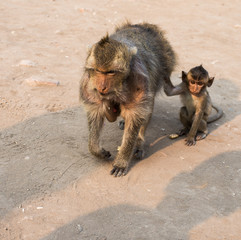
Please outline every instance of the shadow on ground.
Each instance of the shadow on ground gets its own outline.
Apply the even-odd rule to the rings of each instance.
[[[172,179],[166,189],[166,196],[159,204],[156,209],[148,209],[130,205],[119,205],[112,207],[101,209],[85,216],[81,216],[71,223],[60,228],[41,240],[49,240],[66,239],[70,240],[85,239],[103,240],[105,239],[112,240],[117,239],[124,240],[131,239],[135,240],[154,239],[158,239],[187,240],[191,229],[211,217],[220,217],[227,216],[241,207],[241,160],[240,162],[241,151],[223,153],[204,162],[192,171],[182,173]]]
[[[0,216],[4,216],[9,211],[13,208],[17,207],[26,200],[45,195],[64,188],[74,181],[83,177],[90,172],[104,164],[111,169],[111,162],[104,162],[96,159],[89,154],[87,147],[88,132],[85,112],[80,108],[74,108],[60,112],[48,114],[30,119],[0,132],[0,182],[1,186],[0,191]],[[178,97],[176,98],[156,98],[154,113],[146,134],[147,157],[173,143],[183,138],[172,141],[166,137],[181,125],[178,118],[178,114],[180,102]],[[113,158],[117,154],[117,146],[120,145],[123,132],[117,127],[117,123],[106,123],[102,132],[101,141],[103,146],[112,153]],[[240,114],[239,103],[232,100],[237,99],[239,90],[233,87],[232,92],[232,98],[223,103],[224,111],[229,112],[218,123],[220,125]],[[225,95],[225,90],[221,88],[220,92],[221,96],[217,96],[216,102],[219,102]],[[230,82],[222,79],[221,85],[229,86]],[[210,126],[211,131],[219,126],[214,124]],[[235,102],[230,110],[230,101]],[[149,147],[153,142],[157,142],[151,148]]]
[[[111,165],[110,161],[104,161],[96,159],[89,153],[87,144],[88,140],[88,131],[85,112],[79,107],[55,113],[51,113],[27,120],[12,127],[5,129],[0,132],[0,157],[0,216],[2,217],[12,209],[19,206],[26,200],[32,199],[41,196],[47,195],[64,188],[74,181],[80,179],[104,164],[111,170]],[[118,127],[117,122],[113,123],[106,122],[102,133],[101,140],[103,147],[112,153],[112,160],[117,152],[117,146],[120,145],[123,132]],[[159,122],[155,127],[155,123],[149,128],[153,130],[148,133],[149,141],[153,141],[164,134],[160,129],[161,122],[165,125],[165,110],[163,109],[159,116],[154,117]],[[169,144],[168,140],[163,142],[162,148]]]

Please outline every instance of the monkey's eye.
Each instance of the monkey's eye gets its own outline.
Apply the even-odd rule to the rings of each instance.
[[[112,70],[107,72],[106,73],[106,74],[111,75],[115,75],[116,73],[116,71]]]
[[[203,82],[199,82],[197,83],[199,86],[203,86],[205,84]]]
[[[95,70],[92,68],[86,68],[87,71],[91,71],[91,72]]]
[[[195,84],[195,81],[191,80],[193,81],[190,81],[191,84]]]

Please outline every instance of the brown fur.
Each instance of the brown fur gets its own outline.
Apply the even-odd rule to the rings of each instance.
[[[205,138],[208,134],[207,123],[215,121],[221,117],[223,113],[222,110],[217,107],[212,105],[211,99],[208,92],[206,87],[210,87],[214,80],[214,78],[210,78],[207,71],[201,65],[191,69],[188,73],[182,72],[182,83],[175,87],[172,84],[170,80],[166,80],[164,88],[165,92],[168,96],[179,95],[184,106],[180,110],[180,120],[185,127],[178,133],[181,135],[188,133],[186,140],[186,145],[190,146],[196,144],[196,140],[200,140]],[[216,116],[209,118],[213,107],[217,110]]]
[[[110,121],[115,121],[119,114],[125,121],[125,126],[122,143],[119,151],[113,163],[113,168],[111,173],[118,177],[127,173],[128,166],[133,154],[138,153],[139,157],[143,155],[144,134],[153,110],[154,100],[157,91],[162,87],[164,79],[169,79],[175,65],[175,55],[170,45],[163,35],[162,31],[157,26],[146,23],[134,25],[127,23],[116,29],[115,33],[109,36],[107,35],[94,45],[89,51],[80,85],[80,99],[86,109],[89,127],[89,149],[91,153],[98,157],[104,158],[110,156],[110,153],[99,146],[99,141],[100,133],[105,116]]]

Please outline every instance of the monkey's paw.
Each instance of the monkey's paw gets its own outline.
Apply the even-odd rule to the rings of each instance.
[[[206,138],[207,134],[205,133],[199,133],[196,137],[196,141],[199,141],[205,138]]]
[[[186,143],[184,143],[188,146],[191,146],[196,144],[196,142],[194,138],[195,137],[188,137],[185,139]]]
[[[182,128],[182,130],[181,128],[177,134],[180,136],[186,135],[187,134],[189,130],[186,128]]]
[[[116,177],[125,176],[127,174],[128,170],[128,168],[113,167],[113,168],[110,173],[112,175]]]
[[[91,153],[95,156],[99,158],[105,159],[109,159],[111,156],[110,152],[105,150],[103,147],[101,150],[97,152],[90,150]]]
[[[127,174],[128,170],[128,164],[125,162],[114,163],[116,162],[113,163],[113,168],[110,173],[112,175],[116,177],[125,176]]]
[[[136,149],[134,153],[134,158],[138,160],[139,160],[143,159],[144,155],[144,150],[142,149]]]

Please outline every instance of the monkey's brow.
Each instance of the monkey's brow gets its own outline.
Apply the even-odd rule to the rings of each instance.
[[[190,77],[189,76],[188,81],[192,81],[197,82],[203,81],[203,79],[197,79],[194,77]]]
[[[121,72],[121,70],[120,69],[114,70],[102,71],[98,69],[94,69],[98,72],[99,72],[103,74],[114,73]]]

